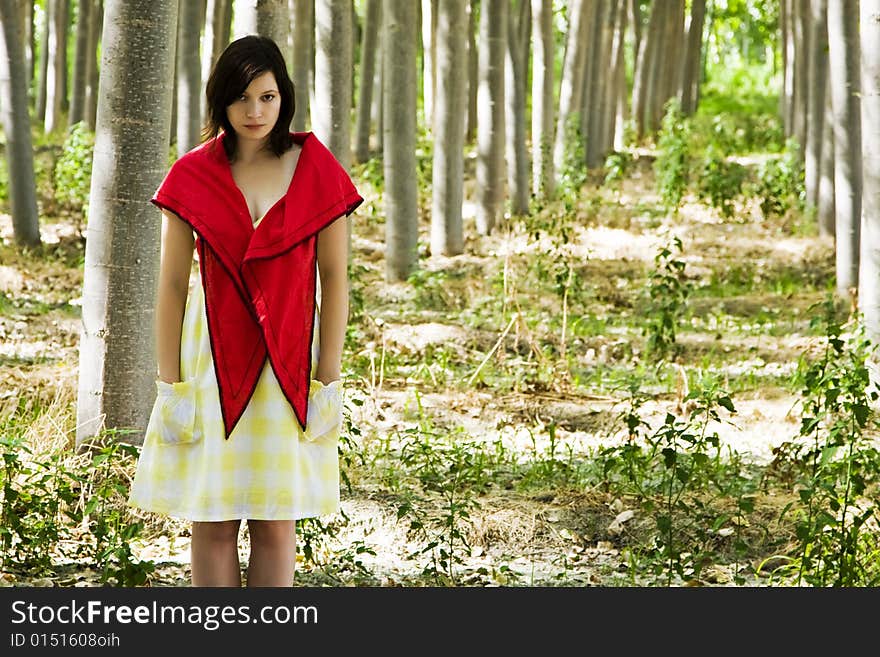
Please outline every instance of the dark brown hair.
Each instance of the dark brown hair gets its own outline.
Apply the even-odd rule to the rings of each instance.
[[[226,133],[223,142],[227,156],[233,160],[237,149],[237,136],[227,117],[227,109],[246,89],[255,78],[270,70],[274,74],[281,100],[279,116],[269,136],[269,149],[279,157],[291,147],[292,140],[289,134],[289,127],[295,112],[295,95],[293,83],[288,73],[284,58],[276,43],[271,38],[255,35],[248,35],[231,42],[220,55],[206,84],[207,113],[206,124],[202,131],[202,136],[205,141],[217,136],[221,129]]]

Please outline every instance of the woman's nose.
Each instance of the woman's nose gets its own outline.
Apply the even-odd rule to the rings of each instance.
[[[248,117],[254,117],[260,115],[260,107],[258,102],[248,102],[246,108],[246,113]]]

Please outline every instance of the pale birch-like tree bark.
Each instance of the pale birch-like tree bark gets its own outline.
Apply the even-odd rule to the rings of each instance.
[[[351,132],[350,119],[352,92],[352,28],[351,6],[349,0],[316,0],[315,7],[316,34],[315,71],[315,103],[312,114],[313,130],[320,140],[329,148],[336,158],[346,169],[350,166],[352,158],[350,138]]]
[[[200,48],[200,30],[205,18],[201,13],[202,3],[183,0],[179,2],[179,11],[177,31],[176,66],[177,95],[176,110],[176,151],[179,158],[201,142],[201,102],[202,90]]]
[[[231,22],[232,0],[207,0],[205,11],[204,32],[202,42],[204,46],[201,50],[200,56],[201,60],[201,80],[206,83],[218,58],[228,43]],[[204,123],[207,110],[206,105],[207,99],[204,93],[199,94],[199,105],[200,125]]]
[[[859,308],[863,315],[869,336],[875,345],[880,343],[880,0],[860,0],[859,22],[861,75],[860,81],[861,142],[862,164],[862,191],[859,290]]]
[[[585,60],[586,0],[572,0],[568,6],[568,26],[559,95],[553,151],[553,163],[554,173],[558,180],[564,166],[569,146],[568,142],[571,124],[577,117],[580,105],[580,97]]]
[[[159,214],[149,201],[167,171],[170,118],[171,84],[174,72],[177,13],[177,0],[154,0],[149,3],[107,0],[102,41],[101,73],[85,257],[77,409],[77,445],[104,430],[125,432],[117,437],[131,443],[141,443],[155,394],[156,367],[153,323],[160,237]]]
[[[89,43],[87,57],[87,65],[86,78],[87,84],[85,94],[85,119],[87,128],[94,133],[96,122],[97,101],[99,80],[99,65],[97,52],[102,32],[104,7],[103,0],[95,0],[90,14],[89,31]]]
[[[359,85],[359,96],[357,106],[357,118],[355,134],[355,157],[358,162],[366,162],[370,156],[370,149],[372,98],[375,83],[374,78],[376,74],[376,54],[379,29],[379,24],[381,20],[381,0],[367,0],[361,44]]]
[[[505,136],[504,71],[505,65],[508,0],[482,0],[480,12],[479,83],[478,93],[477,146],[476,180],[477,184],[476,223],[478,235],[486,235],[491,232],[502,210],[504,195],[504,140]]]
[[[19,4],[12,0],[0,0],[0,120],[6,140],[5,151],[6,164],[9,178],[8,188],[14,238],[17,244],[29,247],[37,247],[40,243],[31,133],[28,103],[24,45],[19,27],[20,23]]]
[[[89,43],[89,26],[91,18],[92,0],[79,0],[76,19],[75,47],[70,106],[67,125],[72,126],[84,120],[85,114],[85,102],[87,63]]]
[[[433,134],[434,138],[431,225],[431,254],[452,256],[463,252],[462,204],[463,200],[463,154],[466,108],[467,73],[466,68],[467,51],[466,30],[467,23],[466,6],[467,0],[440,0],[437,7],[436,51],[437,93],[435,98]]]
[[[412,0],[385,0],[382,11],[385,52],[383,90],[385,112],[383,165],[385,182],[386,262],[385,276],[387,281],[405,281],[417,268],[418,209],[415,149],[416,141],[417,61],[417,45],[418,31],[417,6]]]
[[[293,28],[292,75],[296,96],[296,111],[292,121],[293,131],[304,132],[311,124],[311,98],[314,92],[314,40],[315,36],[314,21],[314,0],[290,0],[293,4]]]
[[[837,257],[837,286],[840,294],[858,286],[862,170],[861,117],[859,102],[860,77],[859,16],[851,2],[846,8],[841,2],[828,2],[829,82],[832,111],[827,120],[833,127],[834,163],[835,226]]]
[[[507,195],[510,201],[512,214],[522,216],[528,214],[530,193],[528,152],[526,144],[526,95],[530,38],[530,0],[515,0],[508,9],[508,20],[505,68],[505,119],[507,175]]]
[[[808,52],[809,62],[809,80],[807,126],[805,158],[805,186],[807,206],[815,210],[818,205],[819,182],[822,152],[822,139],[825,116],[825,96],[827,72],[827,0],[811,0],[810,9],[810,47]]]
[[[546,198],[552,197],[554,190],[554,180],[552,154],[554,115],[553,111],[554,89],[554,58],[552,0],[531,0],[534,43],[531,98],[532,104],[531,118],[532,146],[532,189],[536,195]]]

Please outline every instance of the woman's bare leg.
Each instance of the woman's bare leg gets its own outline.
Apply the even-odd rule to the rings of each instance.
[[[293,587],[296,543],[295,521],[282,521],[248,520],[250,540],[250,554],[247,575],[247,587]]]
[[[191,561],[192,587],[242,587],[238,546],[238,537],[241,520],[229,520],[231,521],[192,522]]]

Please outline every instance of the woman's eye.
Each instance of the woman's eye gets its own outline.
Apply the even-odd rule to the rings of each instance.
[[[275,95],[273,94],[267,94],[264,96],[264,100],[267,102],[271,102],[275,97]]]

